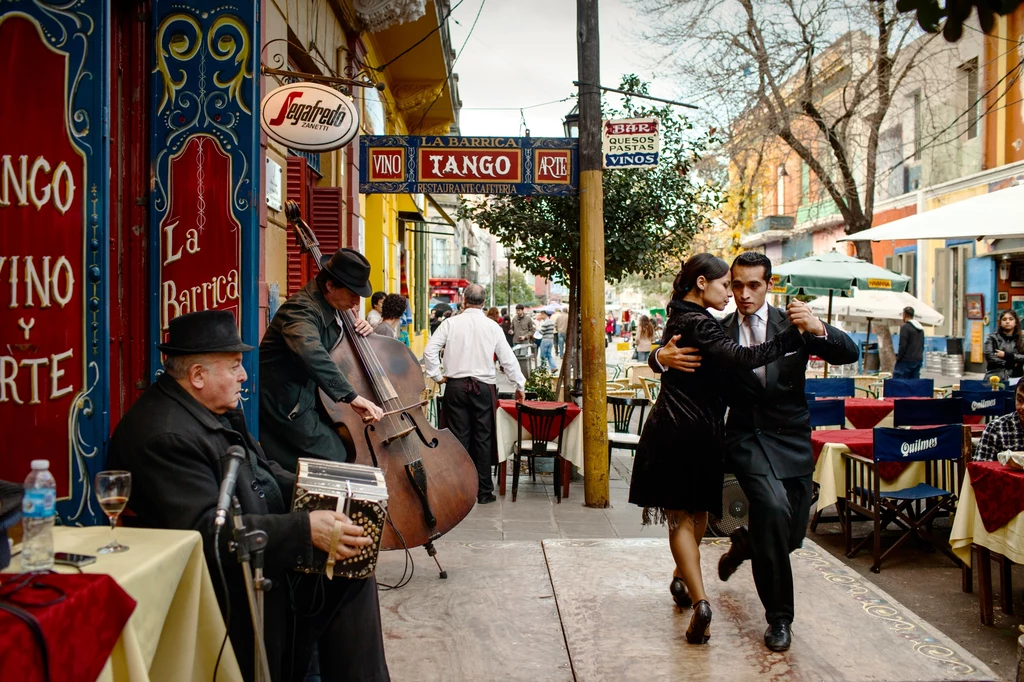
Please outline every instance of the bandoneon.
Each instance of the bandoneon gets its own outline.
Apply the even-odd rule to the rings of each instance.
[[[372,543],[361,550],[357,556],[339,561],[333,566],[333,575],[348,578],[365,578],[373,575],[386,522],[388,493],[383,472],[378,468],[363,465],[333,462],[327,460],[299,458],[293,501],[293,511],[307,511],[326,510],[342,512],[355,524],[361,526]],[[327,553],[318,552],[319,557],[314,566],[298,569],[308,573],[326,573]]]

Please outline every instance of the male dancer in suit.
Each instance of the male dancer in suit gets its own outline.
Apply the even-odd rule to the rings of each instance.
[[[743,346],[758,345],[806,317],[814,337],[800,350],[792,352],[762,368],[738,371],[726,399],[729,409],[726,427],[726,470],[734,473],[750,504],[750,529],[741,528],[732,535],[732,547],[719,561],[719,577],[727,581],[745,559],[751,559],[754,580],[769,625],[763,637],[768,648],[779,652],[790,648],[794,615],[794,589],[789,553],[801,546],[809,520],[814,462],[811,446],[809,414],[805,396],[805,373],[809,355],[815,355],[834,365],[848,364],[858,360],[858,348],[844,332],[815,319],[806,303],[791,303],[793,318],[766,303],[766,295],[772,284],[771,261],[762,253],[744,252],[735,259],[731,268],[733,296],[738,310],[721,322],[728,335]],[[657,372],[669,367],[682,369],[693,364],[685,349],[676,348],[677,336],[649,357],[649,365]]]

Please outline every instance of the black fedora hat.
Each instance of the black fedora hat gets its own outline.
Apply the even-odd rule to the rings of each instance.
[[[324,259],[321,264],[323,269],[344,286],[362,297],[370,297],[373,291],[369,279],[371,271],[371,266],[368,260],[359,252],[348,248],[341,248],[330,257]]]
[[[223,353],[246,352],[253,350],[253,346],[243,343],[239,335],[234,316],[230,311],[210,310],[185,314],[174,318],[169,322],[167,343],[157,345],[159,350],[169,356],[211,353]]]

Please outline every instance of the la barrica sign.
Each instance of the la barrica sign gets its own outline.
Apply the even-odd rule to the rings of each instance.
[[[289,148],[311,152],[326,152],[341,148],[353,140],[358,132],[358,113],[351,99],[334,89],[320,84],[304,82],[290,84],[274,89],[265,96],[261,104],[261,126],[268,136]]]

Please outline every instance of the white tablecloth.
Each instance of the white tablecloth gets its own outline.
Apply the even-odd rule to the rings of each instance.
[[[1005,557],[1018,564],[1024,564],[1024,513],[1017,514],[1010,522],[990,533],[986,530],[977,506],[975,497],[968,473],[965,477],[958,501],[949,542],[954,553],[969,566],[971,565],[971,543],[982,546]]]
[[[54,550],[96,556],[97,562],[82,568],[82,572],[108,574],[138,603],[98,680],[102,682],[188,682],[212,679],[214,667],[225,628],[204,556],[199,532],[129,528],[117,528],[117,538],[130,549],[120,554],[98,555],[96,550],[109,542],[111,533],[109,526],[80,528],[54,527]],[[217,675],[218,682],[241,682],[241,675],[230,641],[226,645]],[[16,557],[6,572],[20,572],[20,557]],[[76,573],[74,568],[59,565],[54,568],[58,573]],[[233,563],[224,570],[241,570]],[[246,604],[233,604],[233,608],[247,608]]]
[[[828,443],[823,446],[815,467],[812,480],[819,485],[817,509],[823,509],[835,504],[838,498],[845,496],[845,460],[844,455],[850,453],[849,448],[842,444]],[[925,465],[921,462],[914,462],[894,481],[880,480],[880,488],[883,491],[899,490],[913,486],[925,481]]]
[[[508,459],[517,440],[518,428],[517,420],[499,406],[496,416],[496,431],[499,463]],[[570,462],[579,469],[583,468],[582,414],[580,414],[567,426],[562,436],[562,457]]]

